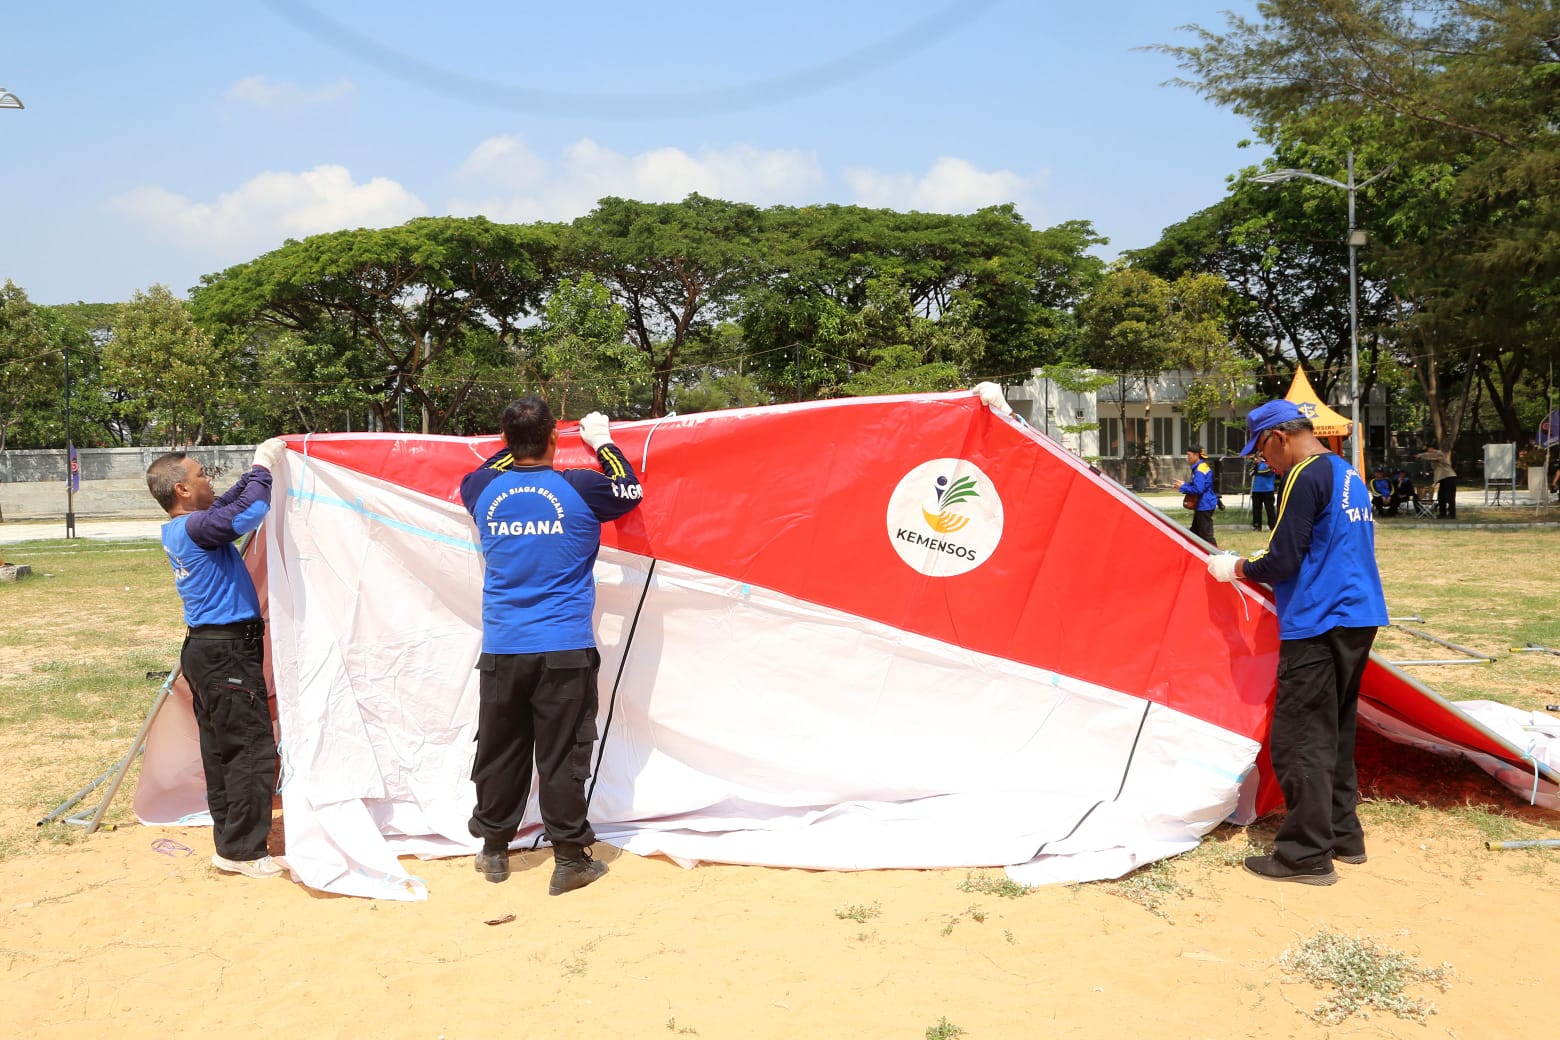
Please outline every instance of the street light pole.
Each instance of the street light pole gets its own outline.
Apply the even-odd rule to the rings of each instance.
[[[66,539],[76,538],[74,507],[74,495],[77,478],[76,460],[71,434],[69,353],[68,342],[62,345],[64,360],[64,416],[67,441],[67,465],[66,480],[67,490]]]
[[[1350,356],[1352,423],[1350,458],[1357,471],[1364,477],[1363,444],[1361,433],[1358,358],[1357,248],[1367,243],[1368,235],[1356,227],[1356,192],[1384,176],[1396,165],[1392,163],[1366,181],[1355,183],[1354,153],[1350,150],[1347,154],[1347,183],[1307,171],[1295,169],[1282,169],[1259,175],[1251,179],[1257,183],[1272,184],[1298,178],[1308,179],[1345,190],[1347,195],[1349,275]]]

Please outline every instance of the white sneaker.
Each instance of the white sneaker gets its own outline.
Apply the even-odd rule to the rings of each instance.
[[[269,855],[252,860],[234,861],[219,855],[213,855],[211,862],[218,870],[230,873],[236,873],[250,878],[261,879],[277,877],[283,874],[283,868]]]

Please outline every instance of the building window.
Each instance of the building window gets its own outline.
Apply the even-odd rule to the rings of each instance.
[[[1176,444],[1175,431],[1178,420],[1173,417],[1156,417],[1152,419],[1153,439],[1153,449],[1156,455],[1171,455],[1176,454]]]
[[[1100,445],[1100,457],[1125,457],[1137,455],[1145,441],[1148,423],[1143,419],[1127,419],[1125,427],[1125,444],[1123,444],[1123,427],[1119,418],[1102,418],[1099,423]]]

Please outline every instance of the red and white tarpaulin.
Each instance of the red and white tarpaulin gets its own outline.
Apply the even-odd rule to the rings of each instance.
[[[604,663],[590,817],[601,839],[637,853],[710,861],[838,869],[1004,865],[1023,883],[1111,877],[1189,847],[1226,817],[1248,820],[1281,804],[1264,756],[1279,639],[1267,589],[1212,582],[1191,536],[1031,428],[963,392],[808,403],[614,424],[612,437],[641,472],[644,504],[603,531],[595,625]],[[478,843],[469,835],[483,565],[472,520],[458,502],[458,480],[498,448],[497,439],[371,434],[293,437],[255,564],[268,598],[272,673],[281,738],[287,862],[302,883],[331,892],[397,898],[426,895],[398,856],[471,854]],[[1362,715],[1390,720],[1518,769],[1522,753],[1379,661],[1368,671]],[[173,700],[150,740],[136,811],[150,823],[189,818],[192,731],[176,734],[188,701]],[[595,465],[569,426],[560,433],[559,467]],[[539,835],[534,794],[521,840]]]

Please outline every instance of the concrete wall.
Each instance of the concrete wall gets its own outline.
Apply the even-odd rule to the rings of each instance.
[[[77,449],[81,475],[81,489],[74,494],[74,512],[78,518],[156,518],[164,514],[146,488],[145,471],[152,461],[171,449],[164,447]],[[46,450],[8,450],[0,453],[0,520],[64,519],[67,508],[67,456],[63,449]],[[189,450],[211,471],[218,494],[229,486],[252,464],[254,446],[226,445]]]

